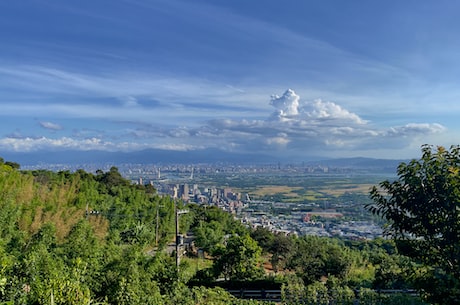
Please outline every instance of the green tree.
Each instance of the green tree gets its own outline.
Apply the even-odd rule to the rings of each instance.
[[[460,146],[453,146],[448,150],[442,147],[435,149],[431,146],[426,145],[422,147],[422,156],[420,160],[413,160],[408,163],[401,163],[397,170],[398,178],[392,182],[387,180],[372,188],[370,195],[374,203],[366,206],[370,211],[381,216],[388,221],[386,233],[396,239],[399,251],[424,265],[420,270],[423,280],[419,282],[420,286],[427,294],[428,299],[435,304],[460,304],[460,298]]]
[[[326,277],[335,276],[341,280],[345,278],[351,266],[351,260],[349,259],[347,249],[339,244],[336,240],[314,236],[305,236],[296,240],[295,249],[292,254],[291,259],[287,262],[286,267],[295,270],[307,286]]]
[[[263,271],[260,266],[261,249],[255,241],[248,234],[242,235],[244,236],[233,235],[228,239],[225,247],[221,249],[221,252],[219,256],[214,262],[213,266],[217,275],[222,274],[225,279],[234,280],[253,280],[259,278],[263,275]]]
[[[275,235],[269,230],[268,229],[261,226],[259,226],[254,230],[250,231],[250,236],[257,242],[262,249],[264,253],[268,253],[272,249]]]
[[[114,166],[110,168],[109,172],[104,173],[101,171],[97,171],[96,174],[97,174],[96,179],[102,183],[110,190],[112,187],[117,186],[126,186],[130,185],[130,181],[126,179],[122,177],[122,176],[119,172],[117,167]]]
[[[277,272],[281,269],[283,269],[293,254],[294,242],[292,238],[283,234],[275,234],[270,250],[272,254],[270,261],[272,265],[274,271]]]
[[[412,289],[410,275],[414,273],[411,268],[413,267],[408,257],[397,255],[385,255],[377,267],[375,271],[375,278],[373,282],[373,288],[378,289]]]
[[[200,225],[200,221],[208,223],[215,221],[220,223],[225,234],[235,234],[242,235],[246,234],[247,230],[241,223],[241,222],[235,219],[232,214],[226,212],[219,208],[215,206],[211,206],[191,204],[186,207],[193,212],[194,220],[192,227],[196,227]]]
[[[111,257],[107,260],[101,273],[102,281],[102,288],[98,297],[101,298],[106,297],[110,303],[115,305],[124,304],[163,304],[161,295],[165,295],[177,281],[177,277],[175,273],[175,266],[172,259],[165,262],[166,254],[158,253],[154,256],[146,255],[141,247],[138,244],[118,246],[111,244],[106,250]]]
[[[224,239],[224,233],[223,228],[221,223],[214,220],[210,222],[206,222],[200,221],[199,225],[194,229],[194,233],[196,238],[195,243],[196,245],[212,255],[213,255],[216,248],[221,245]]]
[[[66,265],[71,269],[72,278],[77,279],[82,285],[84,284],[91,288],[94,292],[100,290],[100,275],[102,267],[102,250],[98,239],[94,235],[93,229],[89,223],[85,220],[80,220],[71,230],[68,235],[64,244],[60,248],[60,254],[65,260]]]
[[[20,168],[20,164],[15,162],[7,161],[6,160],[5,165],[9,166],[14,169],[18,169]]]
[[[56,242],[55,229],[52,224],[45,224],[39,231],[32,236],[30,242],[16,262],[11,276],[9,280],[9,298],[18,304],[87,304],[91,301],[90,290],[88,286],[83,280],[83,269],[79,261],[73,266],[67,265],[63,255],[60,255]]]

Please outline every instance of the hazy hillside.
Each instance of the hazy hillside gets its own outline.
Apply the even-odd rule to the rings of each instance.
[[[306,162],[307,164],[312,165],[319,165],[331,167],[351,168],[358,169],[371,169],[375,168],[380,169],[387,169],[395,172],[398,165],[402,162],[408,162],[408,160],[396,159],[377,159],[371,158],[357,157],[355,158],[345,158],[331,159],[315,161]]]
[[[394,172],[398,165],[405,160],[379,159],[358,157],[354,158],[323,159],[318,157],[306,156],[304,160],[290,159],[289,158],[281,159],[273,157],[267,154],[242,154],[225,152],[217,149],[209,149],[197,151],[178,151],[156,150],[147,150],[127,153],[119,152],[91,151],[65,151],[53,152],[3,153],[2,155],[5,159],[14,160],[23,165],[58,164],[80,165],[83,164],[125,164],[129,163],[142,164],[190,164],[205,163],[209,164],[218,163],[251,164],[302,163],[312,166],[322,166],[357,169],[376,169]]]
[[[31,152],[0,152],[5,159],[14,160],[24,165],[35,165],[43,163],[54,164],[61,164],[110,163],[114,164],[129,163],[145,164],[158,163],[214,163],[218,162],[239,163],[269,163],[278,162],[278,160],[267,155],[259,154],[246,154],[230,153],[215,149],[211,149],[194,151],[184,151],[152,150],[154,149],[134,152],[117,152],[95,151],[53,151]]]

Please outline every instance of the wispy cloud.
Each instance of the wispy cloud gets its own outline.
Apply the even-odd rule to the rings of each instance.
[[[118,73],[106,75],[85,74],[39,66],[14,66],[0,67],[0,88],[7,90],[21,90],[26,93],[30,92],[40,95],[51,95],[63,97],[62,104],[71,103],[68,97],[79,98],[90,98],[94,99],[114,97],[132,106],[134,101],[139,97],[146,98],[156,98],[174,105],[180,103],[185,106],[189,103],[193,105],[198,101],[213,101],[214,105],[227,105],[231,98],[242,107],[258,104],[251,100],[243,100],[244,92],[237,90],[222,83],[198,78],[182,77],[174,77],[158,74],[134,73]],[[22,94],[16,92],[16,96]]]
[[[112,143],[107,143],[95,138],[82,140],[76,140],[71,138],[65,137],[55,139],[44,137],[34,138],[30,137],[16,138],[11,138],[9,137],[0,139],[0,149],[8,151],[25,152],[45,150],[54,150],[58,149],[63,150],[69,149],[84,150],[97,150],[102,149],[109,150],[114,147]]]
[[[39,124],[42,127],[46,129],[57,131],[57,130],[61,130],[64,128],[58,124],[50,122],[42,121],[40,121]]]
[[[135,107],[139,105],[137,98],[132,96],[126,96],[128,97],[124,97],[120,98],[120,99],[122,103],[125,107]]]

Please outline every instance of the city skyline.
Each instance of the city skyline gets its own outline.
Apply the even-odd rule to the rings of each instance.
[[[354,2],[278,1],[251,2],[245,1],[187,1],[173,0],[135,1],[79,1],[73,2],[31,0],[0,3],[1,42],[0,59],[0,154],[92,151],[133,153],[146,150],[213,153],[266,155],[274,158],[300,160],[310,157],[340,158],[357,156],[394,159],[417,158],[422,144],[450,146],[458,144],[460,104],[457,77],[460,71],[460,46],[456,39],[460,26],[456,13],[460,7],[457,1],[429,2],[407,1],[358,1]]]

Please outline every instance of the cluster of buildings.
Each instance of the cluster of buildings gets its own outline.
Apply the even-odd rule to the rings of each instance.
[[[336,236],[352,239],[371,239],[383,236],[381,227],[371,220],[360,218],[343,211],[343,206],[338,205],[326,208],[315,205],[250,200],[249,195],[235,192],[229,187],[200,186],[195,176],[202,176],[218,174],[224,174],[229,176],[242,174],[251,176],[279,174],[296,175],[300,173],[317,174],[341,174],[353,172],[350,168],[330,167],[324,166],[288,165],[280,166],[279,164],[262,166],[210,165],[195,166],[185,165],[176,165],[150,166],[131,164],[120,164],[119,169],[123,176],[138,184],[151,184],[157,189],[158,193],[168,195],[175,199],[202,204],[217,206],[233,214],[244,223],[253,227],[262,226],[274,232],[299,235]],[[58,168],[48,168],[52,170],[73,170],[74,168],[62,166]],[[91,172],[102,165],[92,167],[88,165],[83,168]],[[109,164],[102,169],[108,170]]]
[[[172,198],[181,200],[187,203],[194,203],[212,205],[217,206],[235,215],[240,214],[243,207],[242,194],[235,192],[230,188],[204,187],[200,188],[197,184],[190,185],[186,183],[180,184],[161,184],[156,186],[159,193],[168,195]]]
[[[164,183],[155,186],[159,192],[188,203],[196,203],[216,206],[234,215],[245,224],[254,228],[263,227],[275,233],[280,233],[288,235],[312,235],[330,237],[339,237],[349,239],[374,239],[383,235],[382,228],[377,224],[370,220],[354,219],[348,215],[333,208],[323,209],[315,205],[308,205],[304,203],[286,203],[251,200],[248,194],[234,192],[231,188],[201,187],[197,184],[190,185],[186,183],[178,184],[170,184]]]
[[[373,239],[384,236],[381,226],[370,220],[354,220],[348,216],[338,212],[334,209],[323,210],[316,207],[308,206],[301,204],[277,203],[265,201],[253,201],[245,203],[242,213],[237,217],[244,223],[255,228],[260,226],[276,233],[291,234],[300,236],[307,235],[312,235],[328,237],[338,237],[348,239]],[[284,205],[283,212],[277,214],[277,206]]]

